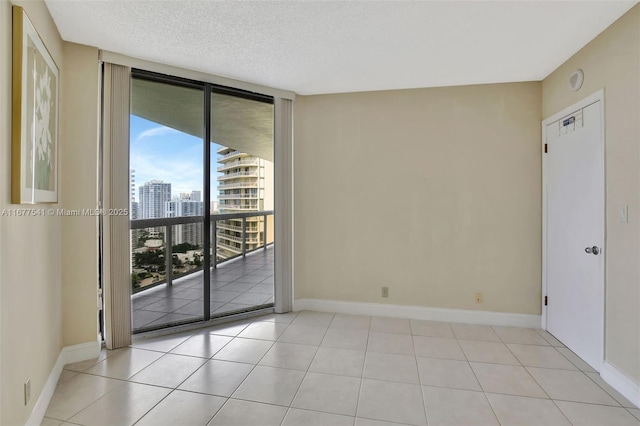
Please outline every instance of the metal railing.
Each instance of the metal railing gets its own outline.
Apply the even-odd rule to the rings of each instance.
[[[237,246],[218,241],[218,244],[220,247],[221,248],[234,253],[239,254],[242,252],[242,248]]]
[[[249,182],[230,183],[222,182],[218,183],[218,188],[219,190],[223,190],[241,188],[257,188],[259,183],[254,181],[254,182],[249,181]]]
[[[258,199],[258,195],[257,193],[255,194],[222,194],[218,195],[218,199],[220,200],[231,199]]]
[[[214,269],[220,264],[239,256],[245,257],[248,252],[260,249],[266,250],[269,244],[268,239],[268,232],[267,217],[275,214],[272,210],[234,213],[210,214],[212,248],[211,253],[212,265]],[[173,272],[173,226],[186,224],[203,223],[204,216],[187,216],[163,218],[130,220],[130,230],[152,228],[159,229],[164,228],[165,268],[165,279],[144,287],[139,290],[145,290],[161,284],[172,285],[174,277]],[[242,220],[239,229],[242,237],[230,236],[225,234],[224,238],[239,242],[241,247],[239,255],[218,261],[218,221],[226,221],[229,220]],[[247,229],[247,220],[261,217],[263,220],[263,244],[253,249],[248,249],[247,245],[259,244],[259,239],[255,237],[247,237],[247,233],[253,233],[255,229]],[[202,268],[197,268],[179,276],[183,276],[198,271]],[[225,224],[225,228],[233,226]]]
[[[230,173],[218,176],[217,179],[219,181],[221,180],[234,178],[241,177],[258,177],[259,175],[258,170],[254,170],[256,171],[252,171],[244,172],[246,171]]]
[[[220,242],[220,240],[227,240],[242,243],[244,242],[250,244],[255,244],[259,243],[259,240],[258,236],[247,236],[246,234],[239,237],[234,235],[226,234],[219,234],[218,237],[218,242]]]
[[[258,207],[258,204],[244,204],[246,205],[238,204],[221,204],[223,203],[219,204],[219,209],[224,210],[224,209],[231,210],[249,210],[256,211]]]
[[[232,231],[241,232],[242,230],[242,226],[238,225],[232,225],[231,223],[227,222],[221,222],[217,225],[219,229],[223,229]],[[250,233],[254,233],[259,232],[259,229],[256,227],[247,226],[246,231],[246,232]],[[249,222],[249,220],[246,221]]]

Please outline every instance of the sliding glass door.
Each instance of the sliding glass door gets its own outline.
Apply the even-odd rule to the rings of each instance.
[[[274,268],[273,257],[273,195],[273,98],[207,84],[133,70],[132,86],[130,147],[132,296],[133,330],[139,332],[273,307]]]
[[[211,276],[211,314],[249,310],[273,305],[274,284],[273,223],[274,190],[273,139],[274,112],[272,98],[247,93],[242,97],[214,89],[211,94],[210,126],[211,130],[211,171],[212,229],[215,236],[212,240],[212,265],[215,269]]]

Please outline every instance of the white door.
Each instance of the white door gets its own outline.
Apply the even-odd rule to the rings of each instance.
[[[601,96],[598,100],[588,99],[568,114],[545,121],[544,183],[545,187],[545,238],[546,302],[546,327],[548,331],[599,372],[603,362],[604,331],[604,170],[603,102]]]

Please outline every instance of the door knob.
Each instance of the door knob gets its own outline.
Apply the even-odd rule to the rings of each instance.
[[[594,247],[589,247],[585,248],[585,252],[589,254],[599,255],[600,249],[596,246],[592,246]]]

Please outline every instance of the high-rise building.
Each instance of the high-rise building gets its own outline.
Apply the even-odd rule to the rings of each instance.
[[[165,183],[159,180],[152,180],[139,187],[139,196],[138,219],[149,219],[165,217],[165,203],[171,200],[171,183]],[[158,237],[162,231],[162,227],[154,228],[147,228],[151,237]]]
[[[164,183],[163,181],[153,180],[139,187],[139,219],[145,219],[160,218],[165,217],[165,203],[171,200],[171,183]]]
[[[180,197],[176,197],[181,200],[200,201],[202,201],[201,191],[195,191],[195,190],[188,193],[180,193]]]
[[[130,210],[132,213],[133,209],[133,205],[135,202],[135,170],[131,168],[130,173]],[[136,219],[136,217],[132,215],[131,219]]]
[[[216,151],[220,156],[217,161],[222,165],[216,170],[221,173],[217,178],[219,194],[219,213],[231,213],[273,210],[273,163],[227,147],[222,147]],[[222,260],[230,258],[242,253],[242,219],[232,219],[218,222],[217,243],[217,256]],[[246,250],[249,251],[261,246],[265,241],[263,216],[246,218]],[[272,220],[269,218],[268,233],[271,234],[273,229]],[[268,243],[273,240],[267,238]]]
[[[138,202],[135,201],[131,201],[130,214],[130,218],[131,220],[135,220],[139,218],[139,206]]]
[[[201,191],[194,191],[190,194],[183,193],[180,197],[165,203],[165,217],[203,216],[203,203],[200,201],[192,200],[191,197],[198,199]],[[173,245],[187,243],[201,247],[203,243],[203,225],[200,221],[199,223],[194,223],[175,225],[173,235]],[[193,197],[194,192],[198,195]]]
[[[130,173],[130,209],[129,207],[130,220],[134,220],[138,219],[139,213],[138,209],[139,205],[135,198],[135,170],[131,168]],[[140,234],[139,230],[135,229],[131,231],[131,247],[132,251],[139,247],[139,238]]]

